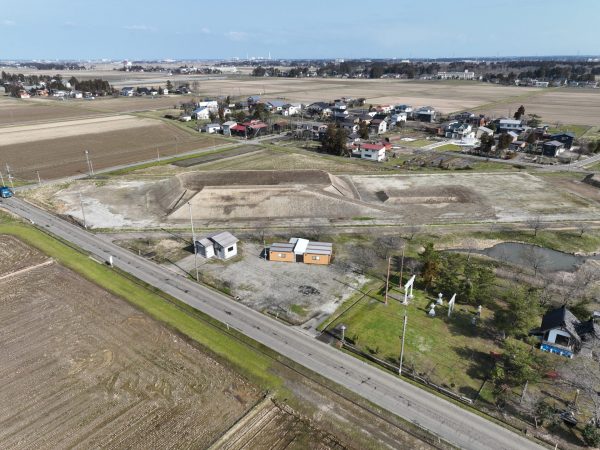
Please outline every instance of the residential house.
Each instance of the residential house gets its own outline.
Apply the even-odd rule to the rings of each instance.
[[[83,97],[83,93],[80,91],[75,91],[75,90],[70,92],[70,97],[73,98],[78,99],[82,99]]]
[[[457,139],[463,139],[469,137],[474,137],[474,134],[472,132],[472,128],[470,124],[457,121],[449,122],[444,129],[444,135],[446,138]]]
[[[379,105],[375,108],[377,112],[387,114],[391,112],[395,108],[391,105]]]
[[[302,109],[302,105],[300,104],[294,104],[286,103],[283,107],[280,113],[284,116],[293,116],[298,114],[301,113]]]
[[[552,157],[557,157],[561,153],[565,151],[564,143],[555,140],[551,140],[543,143],[542,148],[542,152],[543,156]]]
[[[562,132],[564,133],[559,133],[551,135],[551,139],[562,143],[567,150],[571,148],[576,136],[574,133],[570,132]]]
[[[365,143],[360,145],[360,155],[361,159],[365,159],[373,161],[381,162],[386,159],[386,147],[382,144],[377,144]]]
[[[231,135],[231,128],[237,125],[237,122],[235,121],[227,121],[222,124],[222,131],[224,135]]]
[[[224,260],[229,259],[237,255],[237,243],[239,240],[229,232],[225,231],[207,236],[195,242],[196,252],[200,255],[208,259],[214,256]]]
[[[210,108],[202,106],[204,107],[199,107],[195,109],[192,113],[191,117],[194,119],[199,120],[208,120],[210,117],[210,112],[211,114]]]
[[[514,151],[521,151],[525,150],[527,146],[527,142],[519,140],[517,140],[509,144],[509,150]]]
[[[387,123],[385,120],[381,119],[372,119],[369,125],[369,129],[374,133],[378,134],[382,134],[386,132],[387,130]]]
[[[563,305],[546,313],[542,319],[541,326],[537,329],[531,331],[531,334],[540,338],[540,350],[552,353],[557,354],[571,358],[577,353],[583,350],[587,351],[596,346],[600,337],[600,329],[593,319],[582,322]]]
[[[341,123],[341,127],[347,131],[350,134],[354,133],[358,133],[359,128],[359,124],[355,123],[354,120],[345,120],[345,121]]]
[[[217,111],[218,109],[218,102],[215,100],[204,100],[206,101],[201,101],[196,103],[196,107],[199,108],[207,108],[212,111]]]
[[[477,128],[475,135],[476,138],[479,139],[485,134],[489,136],[493,136],[494,135],[494,131],[491,129],[484,126],[481,126]]]
[[[509,131],[505,133],[510,136],[512,140],[513,143],[518,140],[520,134],[513,131]]]
[[[413,107],[409,105],[401,104],[403,105],[396,105],[393,110],[397,113],[406,113],[408,119],[413,119],[414,111]]]
[[[390,117],[392,125],[393,124],[398,124],[402,122],[406,123],[408,117],[406,112],[394,112]]]
[[[30,98],[30,94],[26,91],[25,90],[21,90],[17,93],[17,97],[22,99],[26,99]]]
[[[202,129],[202,131],[207,133],[209,134],[218,133],[222,129],[221,125],[217,123],[212,123],[214,124],[209,124],[205,125]]]
[[[324,116],[329,116],[332,114],[332,110],[329,104],[330,103],[322,102],[316,102],[311,104],[307,107],[307,111],[311,113],[312,114],[318,114]]]
[[[284,108],[287,102],[280,100],[269,100],[264,103],[266,106],[270,111],[280,113]]]
[[[522,121],[520,120],[508,119],[504,118],[502,119],[498,119],[495,121],[496,127],[497,132],[506,132],[511,131],[521,133],[525,128]]]
[[[428,122],[434,122],[436,117],[436,112],[434,108],[430,106],[425,106],[417,109],[413,114],[415,119],[419,121]]]
[[[268,127],[267,124],[259,120],[251,120],[241,124],[237,124],[233,126],[229,127],[230,134],[234,134],[246,137],[247,138],[252,138],[256,137],[260,134],[265,132]]]
[[[135,92],[135,88],[131,87],[125,87],[121,89],[120,94],[122,96],[132,97],[133,96]]]

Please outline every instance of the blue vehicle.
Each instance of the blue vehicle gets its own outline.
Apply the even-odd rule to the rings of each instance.
[[[0,197],[3,198],[9,198],[13,196],[13,192],[9,187],[5,186],[0,186]]]

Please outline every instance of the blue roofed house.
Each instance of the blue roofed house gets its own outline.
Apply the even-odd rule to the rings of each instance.
[[[269,100],[265,102],[266,107],[269,109],[273,112],[281,112],[286,104],[287,104],[287,102],[280,100]]]
[[[564,132],[562,133],[552,134],[550,138],[554,141],[557,141],[562,143],[566,149],[570,149],[574,141],[576,136],[574,133],[570,132]]]

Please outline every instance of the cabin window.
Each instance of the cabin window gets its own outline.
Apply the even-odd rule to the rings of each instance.
[[[321,258],[318,256],[312,256],[312,260],[318,260]]]
[[[232,252],[234,250],[234,246],[232,246],[227,249],[228,252]]]
[[[279,258],[283,258],[284,256],[284,254],[283,253],[279,253],[278,256]]]

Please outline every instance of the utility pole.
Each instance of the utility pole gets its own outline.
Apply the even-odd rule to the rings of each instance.
[[[401,345],[401,350],[399,366],[399,375],[402,375],[403,360],[404,350],[405,337],[407,324],[407,315],[405,311],[404,319],[402,336]]]
[[[41,180],[39,172],[40,171],[36,171],[37,176],[38,180],[38,183],[41,187],[42,182],[41,184]]]
[[[390,271],[391,259],[391,255],[388,259],[387,273],[386,280],[385,299],[385,303],[386,305],[388,304],[388,300],[389,282]]]
[[[3,187],[5,185],[4,180],[4,178],[1,171],[0,172],[0,179]]]
[[[192,210],[192,206],[190,201],[186,202],[188,203],[190,214],[190,218],[192,233],[192,242],[194,250],[194,260],[196,276],[196,281],[199,282],[199,274],[197,262],[197,250],[195,234],[193,221]]]
[[[7,177],[10,183],[13,190],[14,190],[14,187],[13,178],[10,172],[10,168],[7,162],[6,167],[7,173]]]
[[[84,208],[81,191],[79,191],[79,196],[81,208],[83,221],[83,225],[85,229],[87,229],[87,225],[86,220]]]
[[[160,162],[160,156],[159,149],[157,146],[157,162]]]
[[[399,286],[402,287],[403,285],[403,271],[404,259],[405,249],[405,245],[402,246],[401,259],[401,265],[399,277]]]
[[[341,325],[342,337],[341,341],[343,345],[345,342],[345,331],[346,327],[345,325]]]

